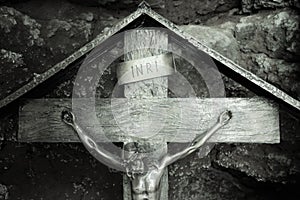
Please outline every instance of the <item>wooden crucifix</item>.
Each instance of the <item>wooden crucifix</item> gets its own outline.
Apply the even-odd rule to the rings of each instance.
[[[117,98],[112,105],[110,99],[101,99],[95,102],[95,107],[101,110],[97,121],[89,120],[84,113],[89,112],[87,107],[77,108],[82,110],[82,116],[74,116],[71,112],[66,112],[62,121],[61,117],[64,110],[72,107],[71,99],[37,99],[29,100],[20,110],[20,118],[18,140],[22,142],[80,142],[78,135],[91,152],[98,151],[97,143],[105,141],[104,135],[98,134],[91,141],[84,132],[94,129],[101,128],[107,133],[111,142],[123,142],[124,155],[119,155],[121,159],[115,161],[116,163],[125,161],[122,166],[127,173],[124,177],[124,200],[141,199],[157,199],[166,200],[168,195],[168,176],[166,166],[177,159],[176,154],[173,160],[168,158],[168,142],[189,143],[184,154],[178,155],[178,159],[195,150],[194,146],[199,147],[200,142],[245,143],[276,143],[280,142],[278,107],[276,103],[263,98],[206,98],[202,99],[178,98],[167,98],[168,80],[167,76],[172,74],[166,69],[164,73],[153,75],[149,74],[145,77],[131,81],[127,78],[118,77],[124,84],[124,98]],[[66,67],[68,63],[77,59],[82,55],[101,43],[106,38],[116,33],[126,26],[144,15],[149,16],[168,28],[172,28],[175,33],[185,37],[191,45],[195,45],[216,60],[253,84],[272,94],[277,98],[299,109],[299,102],[293,99],[281,91],[238,66],[190,37],[183,34],[173,25],[147,7],[143,6],[134,13],[112,29],[105,37],[96,38],[94,42],[88,44],[65,61],[57,65],[55,69]],[[125,63],[142,59],[155,61],[168,53],[164,49],[169,45],[168,36],[162,32],[143,29],[125,34],[124,41],[124,47],[127,51],[124,58]],[[143,138],[139,127],[126,126],[132,133],[141,134],[134,137],[125,137],[121,134],[120,124],[113,115],[112,110],[117,111],[118,115],[125,116],[129,108],[137,116],[145,114],[140,108],[152,104],[156,106],[156,110],[148,110],[148,113],[162,117],[166,117],[163,125],[156,136]],[[146,185],[135,186],[142,183],[149,183],[149,181],[140,181],[147,176],[141,175],[139,181],[134,180],[135,174],[127,170],[131,163],[136,171],[143,168],[143,163],[134,161],[140,161],[138,153],[145,151],[155,151],[155,156],[150,158],[165,163],[160,171],[161,177],[158,185],[154,185],[154,189],[148,190]],[[131,76],[135,78],[143,69],[150,73],[156,71],[156,66],[151,68],[150,65],[145,64],[144,69],[138,68]],[[76,123],[76,117],[87,120],[87,130],[82,130]],[[180,113],[186,123],[178,124],[173,122]],[[131,119],[124,117],[121,124],[132,124]],[[153,121],[153,128],[160,123],[159,117]],[[208,137],[196,137],[208,130]],[[232,120],[226,110],[230,110],[232,114]],[[178,108],[178,104],[182,106],[184,112]],[[160,169],[160,165],[154,165],[155,169]],[[101,150],[95,156],[99,155],[103,156]],[[74,127],[77,135],[69,125]],[[156,191],[151,196],[150,191]],[[161,113],[156,111],[166,111]],[[141,194],[137,191],[141,189]],[[127,41],[135,41],[134,43]]]
[[[179,127],[173,124],[172,118],[167,117],[161,134],[164,134],[164,139],[158,141],[159,135],[153,138],[143,139],[138,137],[143,135],[143,131],[133,138],[128,137],[123,138],[124,146],[123,159],[116,159],[110,154],[99,149],[97,143],[102,141],[101,136],[96,135],[96,140],[92,140],[78,124],[75,116],[70,112],[64,110],[71,107],[68,100],[47,99],[31,100],[20,111],[20,124],[19,141],[33,141],[46,142],[55,141],[59,142],[76,140],[76,134],[61,121],[60,115],[63,114],[63,121],[73,127],[86,147],[95,157],[120,166],[126,172],[123,179],[124,193],[124,200],[139,200],[143,199],[158,200],[168,200],[168,181],[167,166],[198,149],[208,140],[212,142],[254,142],[275,143],[279,141],[279,125],[277,109],[276,105],[262,99],[227,98],[195,99],[168,99],[168,76],[162,76],[151,78],[147,76],[145,80],[133,81],[124,78],[122,82],[130,82],[124,85],[124,95],[127,99],[116,99],[113,106],[108,100],[102,100],[95,105],[101,107],[101,116],[98,124],[90,124],[94,129],[105,126],[111,138],[120,138],[118,123],[112,121],[111,110],[117,110],[119,115],[123,115],[127,109],[126,102],[130,101],[134,107],[144,106],[153,104],[160,108],[168,108],[164,115],[171,115],[176,113],[178,101],[184,106],[185,117],[190,118],[186,121],[197,124],[197,118],[203,119],[197,130],[189,129],[192,125],[183,124]],[[125,33],[124,46],[126,50],[125,62],[141,59],[150,64],[149,58],[154,58],[153,63],[161,61],[159,56],[166,55],[163,49],[167,49],[168,41],[168,35],[158,30],[142,29]],[[191,142],[187,147],[174,154],[169,154],[167,142]],[[146,166],[144,162],[145,157],[139,157],[134,155],[141,153],[140,149],[147,151],[157,150],[155,154],[145,158],[154,163],[151,170],[148,165],[147,171],[143,170]],[[145,69],[139,68],[140,72],[129,68],[131,79],[138,76],[144,70],[148,74],[156,70],[156,66],[151,70],[145,63]],[[81,107],[83,116],[89,110]],[[39,120],[32,121],[32,116],[39,116]],[[142,130],[136,129],[129,130],[134,133]],[[131,123],[129,118],[122,124]],[[213,134],[220,129],[220,134]],[[231,122],[231,112],[234,117]],[[202,112],[192,110],[196,108]],[[90,119],[80,116],[88,121]],[[153,128],[157,125],[154,121]],[[121,65],[118,67],[127,67]],[[43,132],[40,131],[43,126]],[[142,112],[140,115],[146,114]]]

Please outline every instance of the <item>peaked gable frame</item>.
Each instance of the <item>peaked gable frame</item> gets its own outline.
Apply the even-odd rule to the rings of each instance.
[[[138,19],[141,15],[146,15],[153,19],[165,27],[184,39],[193,46],[207,54],[215,60],[222,64],[228,70],[233,73],[241,77],[259,89],[267,93],[271,96],[289,105],[299,111],[300,111],[300,102],[278,88],[260,78],[251,72],[245,69],[229,59],[207,46],[179,28],[179,27],[159,14],[152,10],[148,4],[144,2],[142,2],[137,10],[119,22],[108,30],[100,34],[94,39],[88,43],[72,54],[68,57],[37,77],[35,77],[28,83],[17,90],[0,101],[0,109],[28,92],[45,81],[59,72],[67,68],[71,64],[89,52],[97,46],[113,35],[120,31],[132,22]]]

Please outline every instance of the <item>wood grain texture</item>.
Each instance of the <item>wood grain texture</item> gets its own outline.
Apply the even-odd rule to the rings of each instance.
[[[163,124],[162,128],[154,138],[164,139],[170,142],[187,142],[208,129],[212,124],[216,122],[218,116],[223,110],[228,109],[232,111],[233,117],[229,124],[224,127],[210,139],[210,142],[227,143],[237,142],[244,143],[277,143],[280,141],[279,126],[279,117],[277,104],[260,98],[213,98],[199,99],[185,98],[179,99],[175,98],[161,99],[131,99],[119,98],[115,99],[101,99],[96,106],[98,121],[88,121],[90,112],[88,108],[82,107],[82,114],[78,119],[86,122],[86,129],[92,131],[102,128],[105,134],[97,134],[97,141],[107,141],[107,139],[116,142],[125,142],[128,135],[123,130],[129,129],[133,132],[139,132],[149,126],[154,128]],[[19,119],[19,131],[18,140],[21,142],[79,142],[77,136],[70,127],[64,124],[61,120],[60,116],[63,109],[71,107],[71,99],[34,99],[28,101],[24,106],[20,108]],[[148,115],[138,119],[139,113],[143,113],[147,111]],[[144,105],[144,110],[135,107],[136,104]],[[133,115],[135,120],[130,119]],[[145,126],[136,126],[140,124]]]
[[[168,77],[157,77],[124,85],[124,96],[131,101],[130,106],[134,107],[133,112],[128,115],[119,115],[119,111],[115,112],[115,117],[123,129],[124,133],[132,133],[134,137],[139,137],[139,135],[147,135],[155,133],[154,126],[145,123],[149,117],[148,112],[145,112],[145,104],[147,108],[147,102],[146,104],[130,100],[138,99],[151,99],[154,97],[163,98],[167,98],[168,86]],[[124,49],[126,53],[124,57],[124,61],[129,61],[164,54],[164,49],[168,49],[168,35],[165,33],[158,30],[136,29],[133,31],[126,32],[124,38]],[[137,142],[150,151],[153,149],[158,149],[157,154],[156,155],[152,155],[154,160],[158,160],[167,153],[167,143],[163,141],[154,140],[148,137],[146,144],[141,140]],[[168,200],[168,171],[166,167],[161,178],[160,191],[161,191],[159,200]],[[127,176],[124,175],[123,180],[123,196],[124,200],[132,200],[131,190],[131,186]],[[124,145],[129,142],[134,142],[134,138],[125,136],[126,140]],[[133,132],[131,131],[133,127],[138,127],[138,130]],[[133,119],[132,123],[126,124],[126,120],[128,123],[128,119]],[[147,146],[148,141],[151,143],[151,147]],[[138,122],[142,120],[145,122]],[[118,117],[123,116],[125,117]]]

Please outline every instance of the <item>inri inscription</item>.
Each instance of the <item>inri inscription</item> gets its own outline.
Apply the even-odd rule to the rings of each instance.
[[[168,54],[157,55],[159,56],[153,56],[135,60],[124,62],[117,66],[117,74],[119,82],[120,85],[144,80],[163,76],[171,75],[174,71],[173,58],[171,53],[166,53]]]

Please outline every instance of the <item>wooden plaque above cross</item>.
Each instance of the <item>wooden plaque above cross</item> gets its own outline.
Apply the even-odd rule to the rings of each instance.
[[[33,88],[66,67],[71,63],[90,51],[111,36],[127,28],[132,28],[132,24],[136,21],[136,26],[144,25],[141,19],[146,17],[167,28],[184,39],[189,44],[212,57],[215,61],[252,86],[275,98],[271,100],[264,98],[201,98],[197,99],[183,98],[168,98],[168,75],[170,71],[164,71],[163,76],[153,75],[136,80],[124,79],[124,98],[116,98],[112,106],[110,99],[102,99],[96,102],[95,107],[102,111],[98,121],[86,119],[88,125],[87,129],[96,129],[101,127],[109,136],[111,142],[124,142],[124,149],[128,143],[140,141],[131,141],[121,135],[120,122],[116,121],[112,109],[120,115],[126,115],[129,109],[134,112],[132,105],[146,105],[153,104],[157,105],[157,110],[164,110],[163,114],[149,110],[150,114],[159,116],[165,119],[164,124],[159,133],[164,135],[165,141],[159,141],[152,139],[152,149],[156,145],[163,146],[157,155],[157,159],[168,152],[167,142],[176,142],[180,143],[189,142],[193,138],[205,131],[215,122],[221,112],[227,109],[231,111],[233,116],[232,120],[209,139],[209,142],[248,143],[280,143],[280,138],[278,105],[275,100],[282,102],[300,111],[300,103],[280,90],[247,71],[181,31],[176,26],[153,11],[144,2],[138,10],[122,21],[109,31],[98,37],[62,62],[56,65],[44,75],[41,79],[29,84],[15,94],[0,102],[1,107]],[[20,108],[18,140],[22,142],[79,142],[78,135],[61,120],[61,113],[63,109],[72,107],[71,99],[32,99],[24,101],[27,102]],[[124,47],[129,52],[123,56],[126,62],[166,54],[162,47],[168,48],[168,35],[160,31],[142,30],[125,34]],[[166,170],[160,184],[161,189],[160,200],[168,199],[168,175]],[[132,200],[130,181],[124,175],[124,200]],[[108,141],[100,134],[95,137],[96,142]],[[132,123],[129,118],[122,118],[121,125]],[[178,116],[185,118],[184,123],[175,124]],[[82,119],[89,108],[82,107]],[[137,127],[131,126],[133,132],[140,131]],[[177,105],[182,105],[184,112],[180,109]],[[159,123],[159,119],[151,123]],[[151,71],[150,66],[146,70]],[[129,100],[132,104],[126,104]],[[152,48],[156,46],[159,50]],[[127,41],[137,41],[132,43]],[[192,129],[189,127],[198,127]]]

